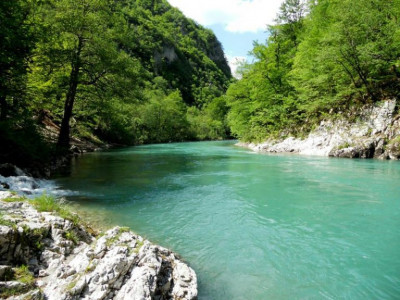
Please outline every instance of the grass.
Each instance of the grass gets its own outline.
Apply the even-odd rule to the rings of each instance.
[[[76,285],[78,281],[78,279],[76,279],[72,281],[66,286],[66,290],[68,291],[71,291]]]
[[[85,270],[85,273],[88,273],[94,271],[96,268],[96,264],[92,261],[94,260],[90,260],[89,264],[88,265]]]
[[[35,244],[36,249],[40,251],[43,250],[44,246],[41,242],[42,241],[36,241]]]
[[[137,244],[134,250],[134,251],[136,254],[139,253],[140,249],[143,247],[144,243],[144,241],[137,240]]]
[[[76,226],[81,223],[79,216],[72,212],[64,205],[59,201],[58,201],[52,196],[46,194],[42,194],[44,195],[39,196],[29,202],[40,212],[54,212],[61,217],[70,221]],[[9,197],[1,200],[9,203],[14,202],[20,202],[27,201],[27,198],[23,197]]]
[[[119,231],[121,234],[126,232],[130,232],[130,228],[128,227],[120,227]]]
[[[48,194],[42,194],[44,195],[38,197],[34,199],[30,202],[39,212],[55,212],[61,217],[70,221],[76,226],[80,224],[80,217],[70,211],[67,207],[58,201],[52,196],[46,195]]]
[[[8,289],[0,291],[0,298],[2,299],[6,299],[12,296],[16,296],[26,292],[25,287],[19,287],[21,288],[16,288]]]
[[[399,155],[400,153],[400,135],[399,135],[388,142],[385,148],[389,150],[395,155]]]
[[[75,232],[73,231],[68,231],[64,233],[64,237],[69,240],[72,241],[76,246],[79,243],[79,239]]]
[[[345,149],[351,147],[351,145],[347,142],[343,144],[338,147],[338,151],[339,150]]]
[[[72,291],[73,290],[79,281],[82,275],[83,274],[78,273],[78,274],[73,275],[73,278],[71,282],[69,282],[65,288],[66,292],[67,291],[70,295]]]
[[[120,239],[121,235],[125,232],[129,232],[130,230],[130,228],[126,227],[120,227],[119,230],[118,234],[106,240],[106,246],[109,247]]]
[[[16,280],[29,286],[33,286],[35,281],[35,279],[34,277],[26,265],[23,265],[14,269],[14,277]]]
[[[12,227],[15,227],[16,225],[16,224],[9,220],[5,219],[3,214],[0,211],[0,225]]]
[[[394,145],[392,144],[400,143],[400,135],[398,136],[393,139],[389,141],[389,145]]]
[[[22,202],[27,200],[26,199],[25,197],[8,197],[1,200],[8,203],[18,202]]]
[[[35,279],[34,277],[26,265],[21,265],[20,267],[14,268],[12,272],[10,272],[7,276],[6,280],[14,280],[24,284],[23,286],[17,287],[11,289],[1,290],[0,295],[1,299],[22,294],[27,292],[35,287]]]

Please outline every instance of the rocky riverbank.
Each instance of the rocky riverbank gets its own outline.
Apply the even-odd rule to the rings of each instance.
[[[304,139],[292,137],[280,139],[271,139],[259,144],[251,143],[238,143],[239,146],[247,147],[257,152],[282,153],[296,153],[306,155],[312,155],[336,157],[392,159],[400,160],[400,116],[396,111],[397,100],[389,100],[373,105],[367,106],[349,115],[343,115],[340,119],[324,121]]]
[[[197,299],[197,280],[195,272],[172,252],[162,247],[153,244],[125,228],[116,227],[104,233],[96,234],[86,227],[80,224],[75,217],[60,210],[61,214],[46,212],[34,207],[28,200],[23,201],[9,192],[0,192],[0,298],[19,299],[47,299],[51,300],[96,299]]]

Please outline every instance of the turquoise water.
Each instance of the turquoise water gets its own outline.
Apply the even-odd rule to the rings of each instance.
[[[400,162],[388,161],[334,159],[293,155],[267,155],[257,154],[234,146],[232,142],[204,142],[196,143],[152,145],[88,154],[73,163],[70,176],[56,179],[57,184],[63,188],[77,191],[80,195],[69,197],[80,209],[104,224],[127,226],[151,240],[176,251],[195,269],[199,280],[199,299],[400,299]]]

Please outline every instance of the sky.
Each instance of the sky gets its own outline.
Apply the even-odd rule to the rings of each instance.
[[[273,24],[281,4],[284,0],[184,0],[169,0],[170,4],[178,8],[188,17],[193,19],[200,24],[208,28],[212,29],[223,46],[227,58],[235,76],[237,62],[245,60],[251,62],[252,58],[248,53],[253,47],[253,41],[265,42],[268,36],[266,30],[268,24]]]

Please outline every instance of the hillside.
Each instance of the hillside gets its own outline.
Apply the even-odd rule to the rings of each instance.
[[[78,141],[86,141],[99,145],[105,142],[128,145],[189,140],[218,139],[227,137],[229,133],[225,118],[227,107],[223,96],[231,80],[231,73],[221,45],[212,31],[187,18],[177,9],[164,0],[112,0],[84,1],[72,0],[27,1],[19,0],[0,3],[0,16],[3,21],[0,26],[0,109],[0,135],[3,146],[0,155],[0,162],[18,162],[24,164],[47,160],[56,144],[58,153],[69,149],[71,136]],[[43,126],[50,124],[51,129],[44,132],[53,138],[41,143]]]
[[[348,116],[348,121],[353,122],[363,118],[362,112],[370,106],[385,100],[398,99],[400,87],[400,2],[396,0],[387,1],[357,0],[332,1],[328,0],[315,1],[285,0],[282,5],[274,25],[269,26],[270,36],[265,44],[256,43],[252,53],[255,59],[254,63],[242,66],[242,75],[243,79],[231,85],[227,92],[226,98],[230,108],[228,118],[232,133],[244,142],[259,142],[290,137],[303,138],[319,126],[322,121],[333,121]],[[393,113],[398,114],[397,105]]]

